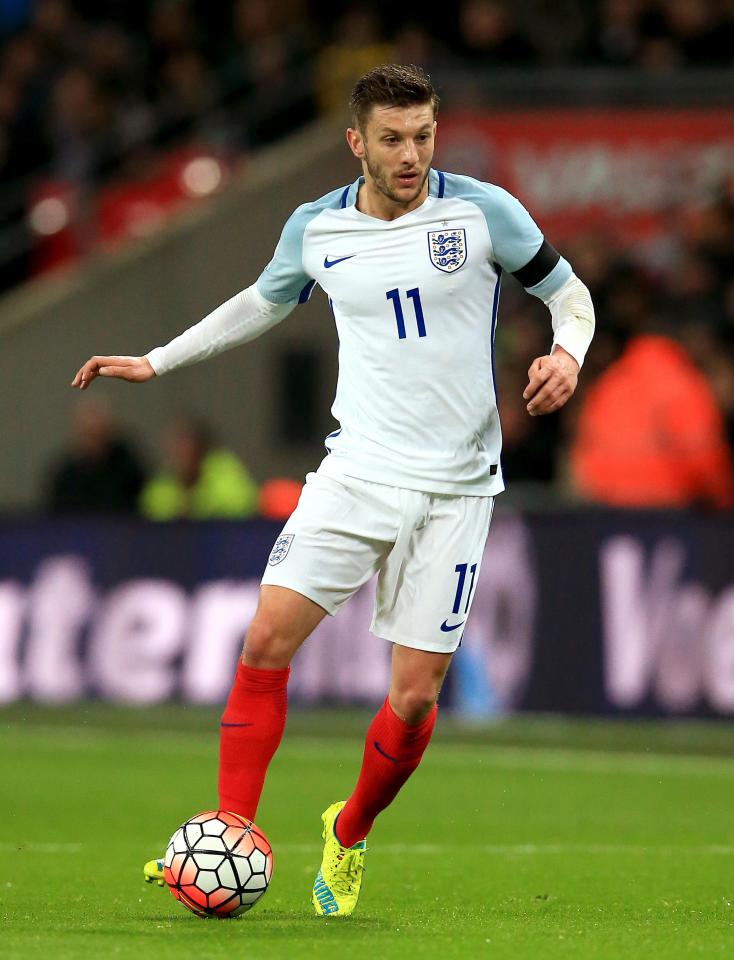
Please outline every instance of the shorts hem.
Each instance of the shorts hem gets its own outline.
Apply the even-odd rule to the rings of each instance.
[[[334,616],[340,608],[341,604],[335,604],[326,596],[317,589],[307,585],[299,584],[292,582],[283,582],[276,580],[266,579],[266,573],[261,580],[261,585],[275,586],[284,587],[300,594],[320,606],[330,616]]]
[[[453,646],[449,647],[445,644],[434,643],[423,640],[419,641],[411,638],[389,636],[384,632],[380,632],[372,625],[371,630],[374,636],[394,644],[427,652],[440,653],[455,653],[461,642],[461,636]]]

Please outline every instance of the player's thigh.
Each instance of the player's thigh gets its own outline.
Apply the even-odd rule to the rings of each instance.
[[[284,669],[302,644],[327,613],[324,609],[300,593],[284,587],[266,585],[261,587],[258,605],[255,615],[248,629],[243,648],[242,660],[248,666],[264,669]]]
[[[407,647],[440,653],[452,653],[459,645],[469,614],[480,569],[493,508],[493,497],[434,497],[427,523],[414,532],[399,580],[399,586],[391,606],[376,610],[373,628],[377,635]]]
[[[278,586],[297,592],[332,615],[375,573],[392,547],[399,523],[395,489],[388,486],[357,481],[347,486],[331,478],[311,473],[308,477],[295,511],[286,523],[271,552],[262,580],[263,586]]]

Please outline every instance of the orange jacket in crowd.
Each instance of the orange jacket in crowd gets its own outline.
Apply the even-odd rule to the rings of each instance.
[[[621,357],[591,386],[582,405],[577,431],[571,452],[571,470],[577,492],[586,499],[622,507],[681,507],[697,503],[707,503],[723,509],[734,505],[734,466],[725,438],[723,420],[711,388],[680,345],[665,336],[642,335],[632,339]]]

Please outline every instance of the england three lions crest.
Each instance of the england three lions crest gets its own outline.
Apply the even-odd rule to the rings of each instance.
[[[278,536],[273,547],[268,560],[268,565],[276,565],[282,562],[287,555],[295,535],[292,534]]]
[[[429,231],[428,236],[429,254],[432,264],[440,270],[449,273],[456,271],[465,263],[467,253],[466,231],[463,227],[451,230]]]

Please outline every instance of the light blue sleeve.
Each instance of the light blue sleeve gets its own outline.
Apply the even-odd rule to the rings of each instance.
[[[476,204],[484,214],[492,246],[494,260],[506,271],[513,273],[527,265],[539,251],[544,239],[543,234],[521,202],[501,187],[456,174],[445,174],[445,197],[455,196]],[[544,280],[528,290],[539,296],[559,288],[571,274],[570,265],[562,258]]]
[[[315,282],[304,270],[303,261],[303,246],[306,227],[322,210],[329,208],[338,208],[345,189],[341,188],[315,201],[300,205],[286,222],[272,258],[255,283],[259,292],[269,302],[279,304],[294,303],[302,303],[309,299]]]
[[[527,292],[545,301],[551,298],[566,282],[571,277],[573,272],[570,264],[566,259],[561,256],[557,264],[546,276],[542,281],[532,286],[526,287]]]

